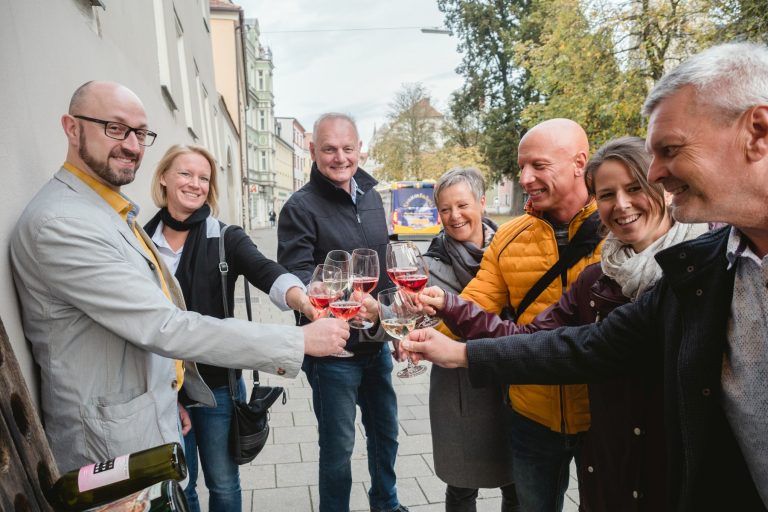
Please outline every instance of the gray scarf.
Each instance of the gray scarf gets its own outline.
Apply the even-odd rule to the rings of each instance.
[[[602,249],[601,262],[603,273],[614,280],[621,286],[623,295],[634,301],[638,297],[661,277],[662,271],[654,257],[657,252],[687,240],[695,238],[707,231],[707,224],[688,224],[675,222],[667,233],[662,236],[640,253],[636,253],[631,246],[620,241],[611,233],[606,238]]]
[[[451,260],[451,264],[459,284],[459,289],[463,289],[475,276],[479,268],[484,253],[495,233],[494,229],[487,224],[483,224],[483,247],[479,248],[473,243],[468,241],[464,242],[460,242],[455,240],[449,236],[444,235],[445,248]]]

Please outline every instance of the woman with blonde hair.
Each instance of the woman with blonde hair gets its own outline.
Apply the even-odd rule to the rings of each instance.
[[[234,310],[234,286],[239,276],[243,275],[255,286],[266,293],[278,307],[300,311],[311,318],[315,318],[316,312],[309,302],[302,283],[280,265],[262,254],[242,228],[233,225],[225,233],[224,247],[228,268],[226,297],[223,296],[219,266],[219,239],[224,224],[215,217],[218,210],[217,168],[214,157],[205,148],[189,145],[174,145],[168,149],[156,168],[152,182],[152,198],[160,209],[145,227],[169,269],[176,277],[182,290],[188,310],[224,319],[224,299],[231,317]],[[196,489],[198,452],[209,494],[209,511],[241,511],[241,492],[238,467],[229,454],[228,443],[232,406],[227,369],[198,363],[200,374],[213,392],[217,403],[215,408],[188,407],[192,427],[184,437],[189,473],[189,482],[185,491],[192,512],[200,512]],[[245,400],[245,387],[240,370],[236,371],[238,399]],[[182,405],[189,405],[182,386],[179,397]]]

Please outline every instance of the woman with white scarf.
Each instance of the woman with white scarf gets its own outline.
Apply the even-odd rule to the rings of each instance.
[[[511,457],[504,425],[504,408],[501,389],[495,388],[472,388],[466,369],[446,369],[433,366],[431,371],[429,405],[435,471],[438,477],[447,484],[445,510],[449,512],[475,512],[478,488],[501,488],[502,497],[501,512],[519,511],[512,475]],[[446,172],[437,182],[434,189],[434,197],[444,231],[434,239],[425,255],[430,273],[430,283],[457,294],[473,279],[479,268],[484,252],[498,228],[491,220],[483,217],[485,202],[485,181],[479,170],[471,168],[455,168]]]
[[[653,257],[658,251],[704,233],[708,226],[677,223],[672,218],[666,204],[663,187],[646,181],[651,156],[645,150],[643,138],[623,137],[608,142],[597,151],[587,164],[585,178],[589,189],[596,199],[601,222],[609,232],[602,249],[602,262],[586,268],[560,301],[538,315],[532,323],[520,326],[485,312],[472,303],[435,288],[426,289],[421,300],[435,309],[451,331],[466,339],[507,335],[598,321],[618,306],[634,300],[661,277],[661,270]],[[589,384],[591,419],[591,426],[579,448],[579,474],[580,510],[588,512],[626,510],[665,511],[665,458],[662,389],[663,377],[640,371],[612,381]]]

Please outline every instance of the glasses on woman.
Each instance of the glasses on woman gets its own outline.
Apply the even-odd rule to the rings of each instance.
[[[387,245],[386,264],[387,272],[391,280],[402,290],[411,296],[415,305],[420,306],[418,296],[427,284],[429,275],[428,267],[417,246],[410,242],[395,242]],[[435,326],[440,322],[436,319],[423,314],[417,322],[417,328],[423,328]]]
[[[401,289],[395,287],[380,291],[378,297],[379,318],[383,329],[400,343],[415,327],[417,321],[421,316],[418,306],[413,303],[412,296]],[[414,364],[409,355],[407,355],[407,367],[397,372],[397,377],[408,378],[418,376],[426,371],[426,367],[419,364]]]

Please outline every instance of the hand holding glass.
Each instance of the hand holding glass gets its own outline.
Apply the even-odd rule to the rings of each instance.
[[[413,301],[417,307],[421,305],[418,296],[428,282],[429,270],[417,246],[410,242],[397,242],[387,245],[387,272],[391,280],[403,290],[413,296]],[[423,315],[417,322],[417,328],[431,327],[438,324],[439,320]]]
[[[339,268],[329,265],[322,264],[316,266],[309,283],[307,290],[308,297],[313,307],[320,311],[322,317],[327,316],[329,307],[331,302],[335,301],[340,294],[341,272]]]
[[[407,293],[397,288],[390,288],[379,292],[378,299],[379,317],[383,328],[388,334],[399,341],[405,338],[415,327],[417,320],[421,315],[417,307]],[[426,367],[413,363],[408,355],[408,366],[397,373],[397,377],[407,378],[419,375],[426,371]]]

